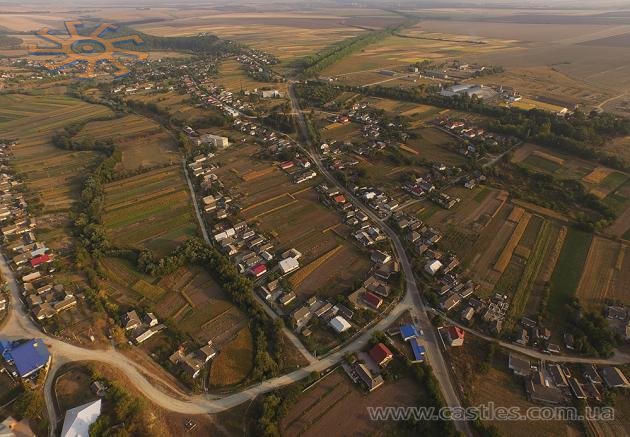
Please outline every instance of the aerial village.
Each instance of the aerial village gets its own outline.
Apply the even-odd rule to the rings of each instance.
[[[21,188],[21,182],[17,181],[7,170],[13,144],[0,144],[0,168],[2,172],[0,176],[0,189],[2,193],[2,205],[0,209],[1,232],[3,239],[3,246],[11,261],[10,266],[17,274],[20,280],[21,293],[33,317],[40,321],[51,318],[61,312],[76,305],[75,290],[56,280],[55,273],[54,255],[45,242],[37,240],[36,233],[36,222],[28,213],[28,206]]]

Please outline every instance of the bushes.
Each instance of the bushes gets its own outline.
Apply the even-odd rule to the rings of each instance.
[[[580,316],[582,312],[580,308],[574,308],[576,313],[571,332],[573,333],[575,341],[574,343],[576,351],[586,354],[607,357],[611,357],[617,344],[617,341],[606,320],[601,314],[594,312],[587,312]]]
[[[90,426],[89,434],[96,437],[114,435],[124,435],[147,436],[155,435],[152,431],[152,419],[147,408],[147,404],[144,399],[134,396],[128,392],[123,386],[118,383],[112,383],[107,393],[106,400],[109,408]],[[119,430],[112,435],[112,428],[120,426],[122,424],[124,431]]]

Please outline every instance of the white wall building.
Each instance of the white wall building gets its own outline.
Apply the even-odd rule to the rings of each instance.
[[[201,143],[212,145],[218,149],[224,149],[229,147],[229,142],[228,138],[216,135],[209,134],[205,134],[200,136]]]
[[[295,258],[291,257],[287,257],[279,262],[278,265],[283,275],[287,274],[299,268],[299,263]]]

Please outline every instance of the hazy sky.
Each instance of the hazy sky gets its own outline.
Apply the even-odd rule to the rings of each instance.
[[[578,7],[597,8],[624,7],[630,9],[630,0],[398,0],[394,1],[358,0],[338,0],[339,3],[348,4],[353,3],[360,4],[381,5],[391,7],[398,5],[422,7],[476,6],[481,7],[511,6],[525,9],[529,7],[537,8],[555,8]],[[15,7],[35,5],[45,5],[52,9],[62,6],[84,7],[93,6],[105,7],[110,6],[165,6],[198,5],[210,6],[217,5],[237,5],[255,4],[260,5],[265,3],[290,5],[294,4],[299,5],[325,3],[330,4],[335,0],[297,0],[293,1],[283,0],[210,0],[206,1],[184,0],[58,0],[54,1],[46,0],[0,0],[0,7]]]

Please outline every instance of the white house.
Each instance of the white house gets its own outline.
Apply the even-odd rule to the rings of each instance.
[[[341,316],[337,316],[332,319],[331,319],[329,323],[332,328],[338,333],[344,332],[345,331],[351,327],[351,325]]]
[[[425,271],[431,275],[435,275],[441,268],[442,267],[442,263],[438,260],[429,260],[425,266]]]
[[[99,399],[90,403],[79,406],[69,410],[66,413],[62,430],[61,437],[84,437],[89,436],[89,427],[97,420],[101,413],[101,399]]]
[[[279,262],[278,265],[283,275],[291,272],[299,268],[299,263],[295,258],[291,257],[287,257]]]
[[[209,144],[219,149],[223,149],[229,147],[229,142],[228,138],[216,135],[209,134],[205,134],[199,137],[200,142],[205,144]]]

